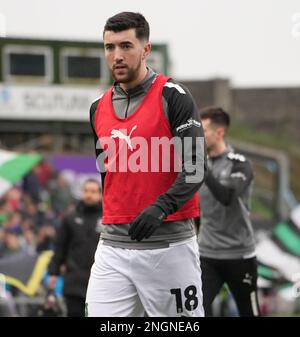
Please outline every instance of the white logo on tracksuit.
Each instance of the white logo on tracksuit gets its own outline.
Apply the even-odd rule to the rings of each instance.
[[[130,137],[132,133],[137,127],[137,125],[133,126],[128,136],[121,132],[120,130],[114,129],[111,132],[111,138],[117,138],[125,140],[129,147],[132,152],[133,150],[133,149]]]

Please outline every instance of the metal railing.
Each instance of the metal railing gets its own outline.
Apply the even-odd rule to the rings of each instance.
[[[274,177],[274,189],[273,193],[274,197],[272,201],[273,221],[277,222],[285,219],[289,216],[290,210],[297,205],[297,201],[293,193],[290,188],[289,177],[289,160],[287,155],[282,151],[271,149],[264,147],[230,139],[230,144],[232,144],[235,149],[243,154],[251,160],[255,160],[268,169]],[[259,193],[265,193],[261,189]]]

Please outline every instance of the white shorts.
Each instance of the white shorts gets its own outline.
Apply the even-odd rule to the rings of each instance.
[[[150,317],[178,317],[182,316],[193,317],[203,317],[204,313],[202,301],[202,289],[199,251],[196,236],[189,239],[171,244],[168,248],[145,250],[126,249],[107,246],[100,239],[95,256],[95,261],[92,267],[86,297],[86,315],[90,317],[142,317],[146,314]]]

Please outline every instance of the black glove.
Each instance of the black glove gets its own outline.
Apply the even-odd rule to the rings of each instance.
[[[133,221],[130,226],[128,233],[132,240],[140,241],[144,238],[149,238],[154,232],[162,223],[166,215],[161,208],[157,206],[152,205],[142,211]]]

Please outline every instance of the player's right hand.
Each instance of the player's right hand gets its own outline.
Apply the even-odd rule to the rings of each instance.
[[[166,215],[161,208],[157,206],[151,205],[140,213],[133,221],[130,226],[128,233],[131,237],[132,240],[140,241],[144,238],[149,238],[162,223]]]

